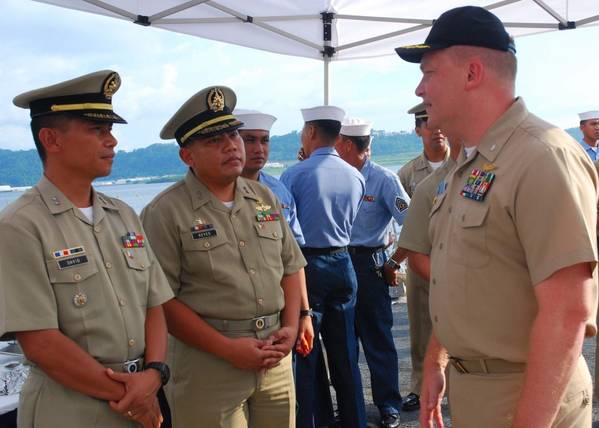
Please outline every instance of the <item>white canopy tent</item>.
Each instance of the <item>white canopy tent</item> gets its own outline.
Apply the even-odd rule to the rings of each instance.
[[[329,104],[329,62],[334,61],[392,55],[396,46],[423,42],[434,19],[447,9],[465,5],[478,5],[493,11],[504,23],[513,37],[554,30],[572,30],[584,26],[599,24],[599,0],[505,0],[494,3],[480,0],[256,0],[35,0],[45,3],[126,20],[142,26],[149,26],[277,53],[316,59],[324,61],[324,103]]]

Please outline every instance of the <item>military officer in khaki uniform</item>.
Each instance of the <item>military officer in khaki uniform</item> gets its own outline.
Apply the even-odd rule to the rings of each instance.
[[[31,366],[31,372],[21,392],[18,422],[19,427],[158,427],[161,418],[155,393],[168,375],[164,362],[166,354],[166,325],[161,304],[172,297],[172,293],[146,239],[140,222],[133,210],[122,202],[95,191],[90,184],[95,178],[110,175],[117,142],[111,133],[112,123],[127,123],[112,110],[111,98],[121,85],[117,72],[104,70],[20,95],[14,99],[15,106],[30,109],[33,137],[44,167],[44,175],[39,182],[0,214],[0,269],[2,273],[0,321],[0,335],[17,338]]]
[[[143,211],[141,218],[176,297],[164,305],[169,331],[173,336],[169,346],[169,356],[173,377],[166,391],[175,428],[196,426],[211,427],[293,427],[295,420],[295,399],[290,352],[296,338],[300,313],[300,289],[305,281],[303,267],[306,263],[284,217],[280,203],[269,189],[257,182],[240,178],[245,160],[244,143],[236,130],[243,124],[231,113],[237,100],[234,92],[227,87],[213,86],[196,93],[170,119],[160,134],[163,139],[176,139],[180,146],[180,157],[190,168],[186,177],[157,196]]]
[[[403,398],[402,410],[407,411],[417,410],[420,406],[419,395],[422,378],[422,363],[426,349],[429,334],[428,307],[428,282],[408,267],[407,272],[406,284],[410,339],[410,349],[412,365],[410,393]],[[428,129],[427,120],[427,115],[424,105],[421,103],[409,109],[408,114],[414,114],[415,120],[415,132],[421,137],[423,144],[423,153],[404,165],[398,172],[400,180],[410,197],[412,197],[418,184],[425,178],[444,164],[449,157],[449,150],[444,134],[439,130]]]
[[[450,138],[462,141],[466,150],[459,155],[456,167],[440,187],[431,212],[430,233],[432,237],[430,303],[433,331],[425,359],[420,420],[422,426],[442,425],[440,404],[444,385],[443,368],[451,361],[449,399],[454,427],[589,427],[591,423],[591,377],[581,352],[583,338],[596,334],[597,278],[597,245],[595,240],[597,175],[593,165],[578,144],[564,132],[529,113],[522,99],[515,97],[516,56],[514,44],[500,20],[484,8],[468,6],[449,10],[436,20],[424,44],[396,49],[402,59],[419,63],[424,75],[415,92],[426,104],[430,125],[442,128]]]

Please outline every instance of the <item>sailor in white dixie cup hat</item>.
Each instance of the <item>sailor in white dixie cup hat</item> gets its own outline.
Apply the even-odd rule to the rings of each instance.
[[[582,146],[585,151],[593,161],[597,161],[599,158],[599,151],[597,146],[599,139],[599,109],[594,111],[590,111],[579,113],[580,123],[580,129],[583,135],[581,143]]]
[[[357,344],[354,330],[357,283],[355,274],[347,248],[349,244],[351,229],[364,195],[364,180],[360,172],[343,161],[334,148],[345,112],[336,106],[319,106],[302,110],[304,125],[301,136],[302,147],[307,159],[292,166],[283,173],[281,180],[291,192],[297,205],[299,219],[306,243],[301,247],[308,263],[306,274],[309,302],[313,310],[313,322],[315,337],[321,332],[327,350],[332,380],[335,385],[342,427],[366,427],[365,407],[357,358]],[[305,357],[298,357],[296,364],[296,389],[298,405],[297,427],[312,427],[315,413],[315,371],[320,351],[317,347]]]

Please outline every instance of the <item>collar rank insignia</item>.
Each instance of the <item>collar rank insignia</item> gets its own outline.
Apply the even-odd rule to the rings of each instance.
[[[216,236],[217,232],[213,225],[202,222],[202,223],[197,222],[191,229],[192,239],[196,240],[201,239],[208,238],[212,236]]]
[[[132,232],[127,232],[126,235],[121,237],[124,248],[143,248],[145,245],[145,240],[143,235]]]
[[[257,213],[256,217],[258,222],[262,222],[275,221],[279,220],[279,213],[273,210],[271,206],[265,204],[261,201],[257,201],[256,208]]]
[[[73,255],[77,255],[85,253],[84,247],[82,246],[78,246],[80,247],[74,247],[72,248],[53,251],[52,255],[55,259],[59,259],[65,257],[67,257]]]
[[[364,195],[363,200],[363,201],[368,202],[374,202],[375,200],[375,196],[371,195]]]
[[[468,178],[465,185],[460,194],[465,197],[477,201],[483,201],[495,178],[495,173],[489,172],[476,168],[473,169]]]

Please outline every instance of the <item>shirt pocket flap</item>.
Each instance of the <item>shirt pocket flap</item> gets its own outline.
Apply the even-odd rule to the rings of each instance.
[[[46,261],[49,278],[51,283],[79,283],[87,279],[97,273],[98,270],[95,264],[87,259],[87,255],[85,257],[88,261],[73,266],[61,268],[59,264],[59,260],[54,260]]]
[[[272,222],[261,222],[257,224],[253,224],[259,237],[275,240],[281,240],[283,235],[282,231],[281,226],[279,221],[274,221]]]
[[[145,248],[122,248],[123,255],[129,268],[137,270],[146,270],[150,265],[149,257]]]
[[[209,251],[225,244],[228,242],[226,236],[215,231],[215,235],[209,236],[199,237],[194,239],[194,234],[190,231],[185,231],[180,233],[182,245],[184,251]]]
[[[489,208],[488,206],[480,206],[468,209],[463,215],[461,221],[461,226],[464,228],[470,228],[479,227],[483,225],[485,221]]]

